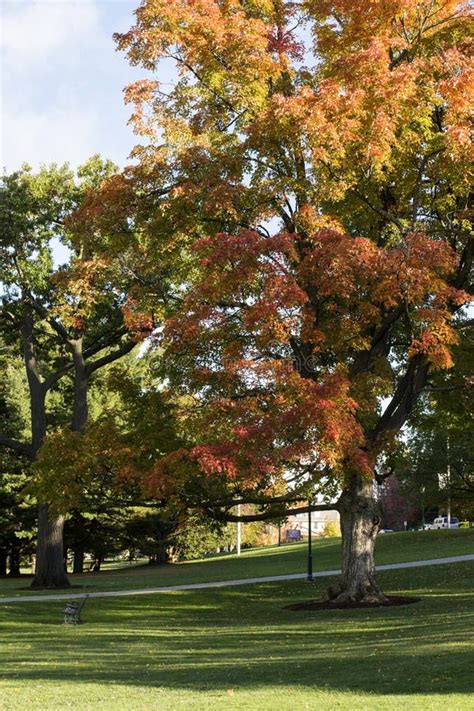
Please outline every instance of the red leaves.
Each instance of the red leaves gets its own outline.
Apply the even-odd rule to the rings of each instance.
[[[303,247],[298,235],[281,234],[268,238],[246,229],[235,235],[221,234],[200,241],[195,247],[202,255],[202,278],[191,291],[181,315],[168,324],[164,338],[170,350],[188,355],[183,378],[192,393],[197,390],[204,394],[202,406],[193,423],[204,440],[189,452],[188,461],[206,475],[264,481],[285,467],[300,466],[305,461],[337,471],[341,467],[351,466],[366,474],[372,470],[374,455],[366,450],[362,426],[358,420],[358,404],[350,394],[354,385],[348,376],[354,355],[370,346],[367,334],[377,327],[388,310],[404,304],[419,334],[413,341],[409,355],[425,352],[435,367],[449,367],[449,345],[455,342],[446,303],[464,298],[458,291],[446,288],[446,276],[452,272],[456,261],[449,246],[416,232],[395,247],[379,248],[370,240],[327,229],[306,237]],[[390,370],[364,382],[367,392],[359,391],[365,407],[373,407],[377,397],[369,390],[384,391],[383,378],[390,378]],[[336,357],[337,367],[326,367]]]
[[[222,473],[227,477],[231,479],[235,479],[237,474],[237,469],[230,453],[230,448],[224,444],[219,445],[200,445],[193,448],[190,453],[190,459],[195,461],[203,473],[210,475],[218,473]]]
[[[303,60],[305,52],[304,44],[296,38],[293,32],[287,31],[281,26],[274,26],[268,34],[268,48],[269,52],[278,56],[285,55],[294,60],[299,61]]]
[[[127,94],[139,107],[134,122],[148,125],[162,147],[143,152],[157,185],[177,184],[158,206],[157,218],[143,228],[151,243],[181,254],[196,234],[215,225],[267,225],[272,218],[281,219],[288,231],[272,236],[248,229],[212,235],[195,243],[201,268],[179,314],[168,324],[162,339],[171,357],[180,358],[174,374],[186,395],[200,399],[199,411],[188,420],[198,445],[178,462],[217,477],[270,477],[272,472],[310,462],[317,468],[351,466],[368,473],[374,455],[363,436],[379,418],[378,401],[392,391],[399,369],[417,354],[424,354],[433,367],[449,367],[454,334],[449,311],[463,303],[466,295],[447,286],[457,260],[448,243],[460,245],[469,229],[467,204],[469,105],[473,89],[468,31],[463,24],[463,3],[404,0],[358,3],[351,0],[306,0],[302,3],[228,0],[144,0],[137,13],[137,26],[118,40],[133,62],[154,69],[159,58],[173,54],[180,72],[177,86],[163,96],[150,82],[137,83]],[[168,228],[173,237],[154,240]],[[303,37],[308,51],[303,58]]]
[[[137,342],[146,339],[152,332],[154,325],[152,315],[143,312],[132,299],[129,298],[126,304],[122,307],[122,311],[124,323],[127,328]]]

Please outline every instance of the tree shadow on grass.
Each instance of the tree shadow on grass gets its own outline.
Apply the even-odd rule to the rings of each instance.
[[[60,626],[62,601],[12,606],[2,618],[0,634],[5,642],[0,659],[3,679],[17,682],[33,680],[112,684],[207,691],[232,687],[243,689],[289,686],[384,694],[460,693],[473,691],[470,623],[473,597],[467,590],[460,590],[451,598],[445,598],[448,590],[440,585],[418,604],[404,608],[296,613],[282,609],[289,597],[305,599],[310,591],[301,581],[230,589],[193,591],[127,598],[97,599],[87,602],[83,616],[86,624],[79,627]],[[321,594],[322,588],[311,587],[312,593]]]

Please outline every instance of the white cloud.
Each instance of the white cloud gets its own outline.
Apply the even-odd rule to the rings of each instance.
[[[112,33],[129,27],[133,20],[132,12],[139,0],[0,0],[2,35],[0,39],[1,60],[0,171],[4,166],[8,172],[17,169],[25,161],[36,167],[39,163],[70,162],[73,166],[86,160],[91,154],[99,152],[122,165],[136,139],[126,124],[130,109],[123,106],[122,89],[140,70],[132,71],[124,57],[115,52]]]
[[[92,154],[98,151],[96,136],[98,129],[98,121],[94,110],[85,108],[81,110],[76,104],[47,109],[43,112],[36,112],[23,111],[17,114],[9,111],[4,117],[3,134],[1,164],[9,169],[18,168],[24,161],[36,167],[41,163],[62,163],[67,161],[74,165],[83,162]]]
[[[76,44],[79,39],[90,40],[98,31],[98,13],[96,3],[92,0],[49,0],[45,1],[13,2],[3,2],[2,32],[0,43],[6,65],[14,68],[15,72],[29,70],[37,72],[60,50],[67,54],[71,44]]]

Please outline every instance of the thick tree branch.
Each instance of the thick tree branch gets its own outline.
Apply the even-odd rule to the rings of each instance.
[[[376,357],[385,351],[389,334],[391,329],[396,322],[405,312],[405,305],[402,304],[392,310],[386,315],[381,324],[372,334],[370,348],[357,354],[354,360],[351,370],[351,374],[355,375],[369,368],[371,361]]]
[[[401,234],[405,234],[406,230],[401,221],[391,213],[378,206],[374,204],[359,191],[355,189],[352,189],[351,192],[374,212],[388,221],[393,223],[397,227]]]
[[[391,401],[384,412],[374,429],[368,433],[368,440],[373,442],[383,433],[394,431],[399,431],[407,419],[417,401],[419,395],[426,383],[429,370],[429,364],[426,358],[425,354],[418,354],[409,361],[406,371],[399,381]]]
[[[53,329],[60,337],[65,343],[69,343],[70,336],[66,329],[55,319],[50,315],[45,307],[35,300],[31,293],[28,293],[28,301],[39,316],[47,321]]]
[[[84,350],[83,355],[84,359],[87,359],[108,347],[116,344],[120,341],[122,337],[128,333],[126,326],[122,326],[109,334],[102,334],[92,341]]]
[[[10,449],[28,458],[31,458],[32,454],[30,445],[26,443],[1,435],[0,436],[0,446]]]
[[[97,370],[104,366],[117,360],[131,351],[138,343],[130,340],[123,343],[119,349],[115,350],[100,358],[87,364],[86,371],[88,376],[95,372]]]
[[[284,495],[272,497],[252,495],[246,496],[245,493],[242,497],[225,500],[221,500],[214,502],[214,505],[227,508],[236,506],[240,504],[254,504],[263,506],[284,503],[295,503],[301,501],[307,501],[309,496],[305,495],[298,496],[293,493]]]
[[[453,281],[453,286],[459,289],[463,287],[465,284],[471,271],[472,267],[474,252],[474,239],[471,235],[468,239],[461,256],[457,273]]]
[[[216,520],[224,522],[253,522],[258,521],[273,520],[299,514],[317,511],[329,511],[338,510],[338,503],[332,504],[316,504],[293,508],[287,508],[283,507],[280,509],[271,510],[257,514],[243,514],[239,516],[225,511],[216,511],[215,509],[205,506],[204,509],[208,515]],[[237,503],[247,503],[243,499]]]
[[[74,365],[73,361],[65,364],[59,368],[55,372],[51,374],[44,380],[43,385],[45,391],[49,391],[53,385],[61,379],[62,377],[73,369]]]

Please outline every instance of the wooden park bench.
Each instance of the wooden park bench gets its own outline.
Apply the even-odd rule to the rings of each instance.
[[[83,607],[89,595],[87,593],[81,600],[77,601],[72,601],[68,602],[64,610],[64,624],[69,624],[76,625],[81,624],[80,614]]]

